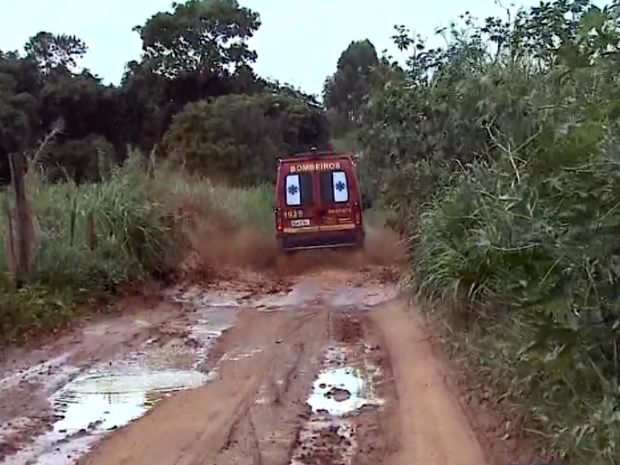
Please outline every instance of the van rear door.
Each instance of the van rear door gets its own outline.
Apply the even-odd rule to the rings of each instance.
[[[282,216],[284,232],[300,232],[304,230],[316,229],[317,225],[313,214],[315,209],[316,204],[313,177],[311,172],[287,172],[284,176],[284,180],[279,187],[284,190],[281,195],[284,201],[282,207]]]
[[[320,217],[320,229],[325,231],[332,230],[337,230],[352,229],[356,227],[356,212],[354,206],[356,199],[357,184],[348,171],[344,169],[334,169],[336,170],[323,171],[319,173],[319,191],[321,200]]]

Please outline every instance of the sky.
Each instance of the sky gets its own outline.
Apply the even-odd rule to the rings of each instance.
[[[336,63],[343,50],[354,40],[371,39],[379,53],[386,49],[394,55],[398,55],[391,39],[396,24],[401,24],[431,40],[431,44],[441,43],[441,39],[433,37],[435,28],[446,25],[466,10],[480,18],[503,13],[493,0],[240,0],[240,4],[260,13],[262,25],[250,43],[259,55],[255,68],[257,74],[293,84],[306,92],[320,94],[326,76],[335,71]],[[141,45],[138,34],[131,30],[159,11],[169,10],[173,0],[0,0],[0,50],[22,50],[27,39],[41,31],[77,35],[89,45],[89,52],[80,64],[110,83],[118,84],[124,71],[125,63],[139,57]],[[538,4],[539,0],[512,0],[517,6]]]

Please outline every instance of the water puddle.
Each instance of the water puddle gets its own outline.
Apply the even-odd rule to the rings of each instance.
[[[320,299],[320,288],[308,282],[303,282],[295,285],[289,290],[259,298],[251,303],[252,307],[259,308],[263,311],[280,311],[288,309],[295,309],[301,307],[319,303]]]
[[[141,417],[159,401],[177,391],[199,387],[215,376],[217,369],[208,374],[201,371],[213,345],[222,334],[233,325],[241,309],[233,298],[229,299],[224,296],[214,297],[211,293],[192,291],[173,297],[196,310],[196,322],[189,330],[189,334],[181,329],[178,336],[160,345],[154,337],[138,350],[126,355],[123,359],[99,365],[86,372],[65,364],[69,354],[0,379],[0,388],[10,388],[25,380],[43,375],[54,383],[45,385],[53,411],[54,422],[46,432],[36,437],[16,454],[6,458],[1,465],[71,465],[108,432],[124,426]],[[260,348],[225,355],[229,360],[240,360],[252,356],[259,352]],[[0,435],[7,437],[13,430],[4,431],[0,427]],[[25,425],[22,431],[27,431],[29,426]]]
[[[207,375],[199,372],[172,369],[157,371],[143,369],[139,367],[138,366],[94,371],[79,376],[53,395],[51,399],[55,414],[58,419],[52,426],[51,430],[38,437],[32,443],[4,461],[3,465],[31,464],[36,465],[67,465],[73,463],[75,458],[87,451],[99,437],[109,431],[123,426],[141,417],[160,400],[176,391],[198,387],[206,381]]]
[[[172,291],[171,297],[174,301],[188,305],[197,310],[199,316],[196,323],[190,330],[190,340],[196,341],[194,353],[196,359],[195,367],[200,367],[206,360],[213,345],[222,334],[233,326],[241,310],[240,303],[245,294],[238,292],[221,292],[202,289],[198,287],[192,287],[186,290],[179,288]]]
[[[175,391],[197,387],[205,383],[206,375],[198,372],[177,370],[153,371],[141,371],[137,370],[121,372],[107,371],[92,372],[79,376],[52,396],[51,400],[55,414],[59,420],[54,423],[51,430],[35,439],[32,443],[4,461],[4,465],[30,464],[35,465],[64,465],[72,463],[74,458],[87,451],[90,447],[102,434],[127,424],[140,417],[159,400]]]
[[[324,288],[325,282],[314,285],[310,282],[305,282],[294,285],[292,290],[261,298],[252,302],[252,306],[263,311],[274,311],[290,309],[298,309],[305,306],[327,304],[331,307],[344,308],[369,309],[398,297],[398,288],[394,285],[384,285],[359,287],[349,287],[345,286],[330,288]]]
[[[187,289],[180,287],[172,289],[169,295],[176,302],[189,304],[193,307],[200,308],[227,307],[238,307],[242,299],[247,296],[247,293],[230,290],[225,291],[213,290],[206,290],[198,286],[194,286]]]
[[[293,285],[290,289],[269,295],[256,297],[246,293],[228,290],[224,291],[211,290],[207,291],[196,287],[187,289],[177,288],[171,293],[171,297],[178,302],[204,308],[234,308],[249,307],[263,311],[280,311],[297,309],[326,303],[333,307],[367,309],[396,298],[398,294],[398,286],[390,284],[376,284],[359,287],[344,283],[340,285],[331,284],[324,279],[308,279]]]
[[[309,465],[317,463],[328,463],[336,465],[350,465],[358,449],[356,434],[356,417],[363,406],[381,406],[384,402],[375,395],[382,376],[381,370],[371,362],[371,348],[364,343],[358,344],[336,344],[327,348],[324,355],[324,367],[313,383],[307,403],[311,408],[313,414],[300,432],[299,443],[294,452],[290,465]]]
[[[354,411],[362,407],[368,401],[362,397],[362,393],[364,386],[364,381],[349,368],[340,368],[322,372],[315,381],[313,387],[313,391],[307,402],[315,413],[324,411],[332,415],[340,416]]]
[[[345,288],[334,291],[329,302],[331,306],[349,308],[368,309],[389,301],[398,297],[398,288],[394,285],[377,285],[375,286],[367,286],[359,288]]]

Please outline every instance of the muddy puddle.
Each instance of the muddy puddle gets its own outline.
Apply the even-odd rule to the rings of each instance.
[[[308,279],[295,284],[289,288],[269,295],[257,296],[251,293],[245,293],[237,291],[206,291],[197,287],[186,289],[177,288],[170,294],[177,302],[194,304],[198,303],[201,307],[218,308],[228,312],[234,309],[251,309],[263,311],[272,311],[295,310],[320,305],[328,305],[333,308],[354,309],[358,310],[369,309],[383,303],[396,298],[398,294],[398,286],[391,283],[373,283],[362,286],[338,282],[330,283],[328,279],[322,277],[314,279]]]
[[[342,415],[353,412],[365,404],[365,400],[362,396],[362,392],[364,385],[364,380],[355,374],[351,368],[340,368],[338,369],[332,369],[322,372],[315,381],[313,387],[313,391],[307,402],[315,413],[320,412],[326,412],[331,415]]]
[[[71,465],[105,435],[138,419],[159,402],[179,391],[198,387],[216,377],[222,362],[242,360],[255,356],[266,348],[250,346],[234,348],[211,363],[209,357],[215,343],[236,321],[244,311],[284,311],[323,306],[339,309],[351,307],[366,309],[396,297],[398,288],[390,285],[372,284],[363,287],[347,286],[340,282],[326,283],[324,278],[307,279],[281,292],[268,295],[259,295],[246,292],[205,290],[198,287],[172,289],[167,298],[187,308],[179,321],[166,321],[165,326],[149,332],[138,346],[127,344],[129,352],[104,362],[91,359],[72,365],[76,359],[71,351],[18,372],[0,374],[0,394],[19,390],[22,385],[36,386],[37,396],[46,407],[41,407],[42,417],[12,418],[10,424],[0,424],[0,465]],[[291,463],[298,465],[318,462],[308,459],[308,450],[315,457],[329,453],[331,464],[348,463],[357,451],[355,418],[365,407],[382,405],[375,391],[382,374],[370,361],[369,348],[362,343],[341,343],[328,348],[324,355],[323,369],[310,388],[311,392],[307,400],[312,412],[301,432],[299,444]],[[84,337],[102,337],[115,330],[113,322],[91,326],[84,330]],[[137,319],[128,323],[137,327],[151,328],[148,322]],[[17,452],[2,459],[3,445],[5,453]],[[206,366],[215,367],[207,372]],[[264,402],[260,395],[257,402]]]
[[[352,309],[361,310],[368,309],[398,297],[398,288],[394,285],[378,285],[361,288],[353,287],[336,287],[331,289],[317,283],[308,282],[297,285],[290,290],[262,298],[251,303],[254,307],[264,311],[271,311],[293,309],[304,307],[322,305],[328,305],[333,308]]]
[[[107,372],[96,372],[80,376],[70,383],[52,398],[55,412],[61,414],[63,418],[54,424],[54,432],[73,434],[87,429],[110,430],[123,426],[141,416],[159,400],[168,394],[179,390],[198,387],[206,381],[207,375],[194,371],[170,370],[160,371],[141,371],[137,368],[134,372],[128,371],[124,373],[111,370]]]
[[[100,365],[83,372],[67,368],[66,372],[73,372],[72,378],[50,396],[49,402],[53,411],[53,421],[46,431],[24,447],[17,454],[7,457],[2,465],[66,465],[71,464],[105,434],[138,419],[159,401],[177,391],[199,387],[209,379],[209,375],[193,369],[198,360],[192,360],[182,348],[180,343],[172,343],[151,351],[134,352],[125,359]],[[27,430],[29,424],[26,419],[21,427]],[[0,443],[5,439],[0,431]]]
[[[51,408],[51,419],[45,431],[19,447],[20,451],[0,461],[2,465],[71,465],[106,434],[139,418],[161,400],[181,390],[196,388],[213,378],[217,372],[204,373],[202,368],[214,343],[235,321],[240,310],[235,302],[196,291],[177,295],[173,299],[192,307],[193,318],[188,322],[179,322],[180,327],[173,331],[163,343],[156,337],[146,341],[143,346],[119,359],[87,368],[68,365],[71,354],[64,354],[49,361],[0,378],[0,390],[10,390],[23,383],[41,383],[43,391],[49,393],[48,402]],[[0,424],[0,445],[11,443],[15,437],[24,436],[33,430],[33,421],[27,417],[6,425]],[[261,349],[255,348],[242,352],[223,355],[227,359],[236,360],[252,356]]]
[[[50,400],[56,420],[47,431],[17,453],[5,459],[2,463],[6,465],[60,465],[71,464],[105,433],[130,423],[143,415],[161,399],[179,390],[197,387],[206,381],[208,375],[198,372],[173,369],[158,371],[135,366],[122,368],[114,367],[96,369],[80,375],[51,396]]]
[[[349,465],[358,451],[358,444],[356,436],[356,417],[364,406],[380,407],[384,401],[377,396],[377,390],[382,378],[382,372],[371,360],[371,348],[363,343],[333,345],[326,350],[323,368],[314,381],[307,403],[312,410],[312,414],[300,433],[298,445],[293,455],[290,465],[309,465],[317,463],[329,463],[333,465]]]

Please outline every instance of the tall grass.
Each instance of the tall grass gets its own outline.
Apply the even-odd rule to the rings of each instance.
[[[18,342],[41,331],[63,327],[71,323],[82,303],[113,290],[119,285],[154,275],[160,276],[173,273],[187,251],[184,225],[191,222],[200,229],[199,233],[208,236],[210,229],[222,232],[251,228],[261,233],[273,229],[272,210],[272,188],[266,185],[242,189],[215,184],[204,178],[193,178],[163,167],[155,171],[152,177],[147,176],[140,155],[134,154],[124,166],[112,172],[109,178],[98,184],[76,185],[72,183],[50,184],[31,174],[27,181],[28,196],[37,226],[37,242],[31,276],[19,290],[9,274],[7,248],[3,245],[8,235],[8,221],[0,221],[0,237],[4,240],[0,252],[0,346],[10,342]],[[0,205],[13,209],[12,191],[0,192]]]
[[[123,283],[155,273],[163,273],[172,268],[177,257],[172,237],[173,222],[164,205],[149,198],[143,174],[131,164],[113,173],[110,179],[103,183],[78,186],[72,183],[49,184],[31,176],[27,184],[28,196],[37,226],[37,241],[31,274],[24,287],[17,289],[8,275],[8,263],[5,246],[0,257],[0,268],[3,273],[0,301],[0,336],[6,343],[41,327],[50,327],[67,324],[77,304],[91,297],[93,292],[110,290]],[[8,221],[2,221],[0,228],[0,236],[7,238]],[[2,193],[2,203],[11,204],[11,191]]]
[[[151,196],[164,204],[169,211],[173,211],[178,216],[188,218],[195,214],[208,220],[209,226],[224,229],[237,229],[243,226],[257,229],[261,231],[273,229],[273,187],[266,184],[241,188],[231,187],[213,182],[206,178],[189,176],[179,171],[168,171],[163,169],[156,172],[154,179],[148,180],[148,188]]]
[[[457,185],[435,200],[422,216],[419,244],[413,252],[415,268],[422,290],[449,303],[446,317],[464,331],[456,335],[456,342],[464,348],[507,398],[529,407],[526,427],[552,439],[553,445],[575,463],[620,463],[620,425],[618,388],[620,376],[618,323],[620,319],[618,300],[620,241],[617,234],[620,217],[615,213],[620,203],[617,169],[620,159],[613,131],[603,135],[594,125],[585,123],[548,147],[544,137],[520,158],[518,181],[513,166],[505,157],[484,165],[479,165],[464,173]],[[551,167],[541,176],[541,164]]]

